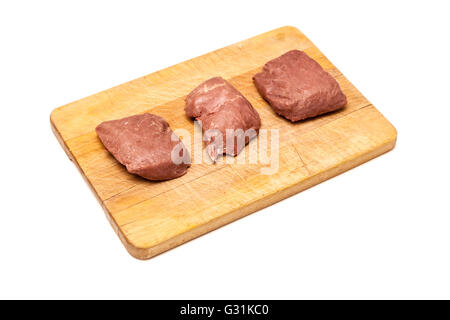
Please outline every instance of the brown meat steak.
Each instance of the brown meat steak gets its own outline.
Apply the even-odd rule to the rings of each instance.
[[[166,121],[162,118],[156,115],[145,113],[146,114],[136,115],[117,120],[108,121],[104,122],[97,126],[96,131],[103,144],[110,153],[131,173],[136,174],[150,180],[164,180],[176,178],[185,174],[190,164],[190,155],[181,141],[172,131]]]
[[[337,82],[330,74],[323,70],[319,64],[302,51],[296,50],[292,50],[275,59],[272,60],[265,64],[262,71],[253,77],[256,87],[262,96],[272,107],[276,113],[285,117],[293,122],[337,110],[346,105],[347,101]]]
[[[202,83],[187,96],[186,101],[185,111],[187,115],[201,121],[202,129],[206,143],[208,153],[214,162],[220,154],[227,154],[235,156],[243,149],[250,139],[257,135],[261,124],[260,116],[250,103],[241,93],[225,80],[220,77],[214,77]]]

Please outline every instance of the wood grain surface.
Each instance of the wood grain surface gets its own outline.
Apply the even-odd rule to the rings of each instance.
[[[396,130],[384,117],[298,29],[291,27],[283,27],[173,66],[55,109],[50,116],[52,129],[68,156],[76,165],[99,200],[112,226],[131,255],[140,259],[147,259],[310,187],[393,149],[396,141]],[[240,164],[238,159],[245,156],[248,148],[229,164],[225,158],[215,164],[206,162],[193,164],[186,175],[177,179],[161,182],[151,182],[130,174],[106,151],[95,133],[95,127],[101,122],[145,112],[149,112],[165,117],[172,129],[183,128],[191,132],[195,131],[193,121],[184,115],[184,97],[201,82],[215,76],[222,76],[238,89],[252,104],[261,116],[263,129],[279,129],[279,170],[271,175],[261,173],[262,164]],[[257,92],[251,77],[260,71],[264,63],[292,49],[303,50],[336,78],[348,99],[348,105],[340,111],[293,124],[285,119],[277,116]],[[257,138],[250,144],[258,144]],[[195,148],[193,140],[190,147]]]

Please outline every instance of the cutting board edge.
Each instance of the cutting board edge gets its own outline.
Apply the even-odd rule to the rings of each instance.
[[[282,191],[257,200],[250,204],[228,213],[205,224],[190,230],[158,244],[152,247],[145,248],[141,248],[132,244],[122,233],[115,224],[111,216],[103,205],[102,206],[109,216],[108,219],[113,225],[114,229],[118,232],[120,238],[130,255],[140,260],[147,260],[197,238],[226,225],[290,197],[336,176],[352,169],[392,150],[396,144],[396,133],[392,140],[385,143],[357,158],[352,159],[331,169],[310,177],[299,183],[289,187]]]
[[[121,241],[130,255],[139,260],[146,260],[165,252],[189,241],[199,237],[237,220],[276,203],[347,171],[381,155],[390,151],[395,147],[397,139],[397,132],[392,125],[393,131],[391,139],[362,155],[337,165],[331,169],[321,172],[285,189],[281,192],[269,195],[241,208],[230,212],[203,225],[197,227],[151,247],[139,247],[130,242],[119,228],[113,217],[95,191],[89,180],[71,153],[58,131],[52,120],[50,120],[52,130],[69,159],[73,162],[81,174],[103,209],[108,220]]]

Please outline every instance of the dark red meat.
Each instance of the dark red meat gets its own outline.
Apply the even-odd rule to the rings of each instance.
[[[272,107],[276,113],[285,117],[293,122],[340,109],[347,103],[346,97],[341,90],[338,83],[330,74],[323,70],[319,64],[302,51],[296,50],[292,50],[275,59],[271,60],[264,66],[262,71],[253,77],[256,87],[262,96]]]
[[[162,118],[156,115],[145,113],[146,114],[136,115],[117,120],[107,121],[100,124],[96,129],[97,134],[105,147],[130,173],[136,174],[150,180],[164,180],[176,178],[185,174],[190,164],[190,155],[183,144],[178,137],[174,135],[167,122]]]
[[[252,137],[256,136],[261,125],[261,121],[259,115],[247,99],[236,89],[221,77],[215,77],[204,82],[197,87],[187,96],[186,101],[185,111],[187,115],[201,121],[202,127],[205,137],[208,153],[213,160],[216,160],[217,156],[224,153],[235,156],[239,153]],[[231,142],[227,145],[227,141]]]

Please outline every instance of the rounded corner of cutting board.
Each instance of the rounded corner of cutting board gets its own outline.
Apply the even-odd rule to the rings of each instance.
[[[392,148],[394,148],[396,144],[398,135],[398,132],[395,126],[391,123],[392,129]]]
[[[58,108],[56,108],[52,110],[49,116],[50,122],[52,125],[53,127],[55,123],[55,114]]]
[[[124,235],[122,230],[119,228],[119,237],[125,248],[130,255],[134,258],[141,260],[148,260],[175,247],[176,247],[185,242],[191,239],[189,239],[179,242],[175,244],[172,243],[173,239],[170,239],[160,243],[153,245],[149,245],[144,242],[140,244],[138,241],[130,239]]]
[[[64,106],[59,106],[61,107],[54,108],[51,112],[49,116],[50,123],[52,127],[52,129],[58,131],[57,129],[58,125],[58,114]]]
[[[161,253],[163,251],[159,252],[153,249],[155,248],[149,248],[141,247],[138,245],[134,244],[128,240],[121,236],[122,243],[123,243],[125,248],[130,255],[134,258],[140,260],[147,260]]]
[[[389,141],[389,145],[390,147],[386,150],[389,151],[395,148],[397,142],[398,132],[397,128],[379,111],[377,110],[382,119],[385,121],[386,125],[385,129],[386,133],[388,136],[387,140]]]
[[[290,25],[286,25],[282,27],[277,30],[283,31],[288,33],[292,33],[299,34],[303,35],[303,34],[297,27]]]

